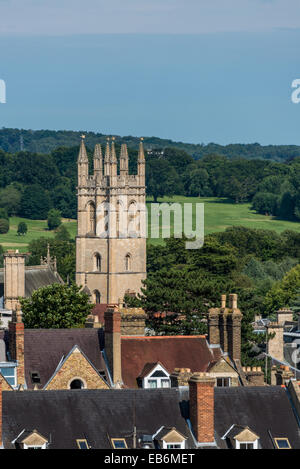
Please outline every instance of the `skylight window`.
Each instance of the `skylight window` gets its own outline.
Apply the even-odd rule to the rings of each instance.
[[[277,449],[291,449],[291,446],[288,439],[286,438],[275,438],[275,444]]]
[[[128,448],[126,443],[125,439],[120,439],[112,438],[111,441],[114,449],[126,449]]]
[[[75,441],[77,441],[78,448],[81,449],[89,449],[89,447],[86,439],[80,439]]]

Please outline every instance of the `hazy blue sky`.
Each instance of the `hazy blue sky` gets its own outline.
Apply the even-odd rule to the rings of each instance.
[[[154,135],[183,141],[228,143],[232,142],[289,143],[300,144],[300,105],[291,103],[292,81],[300,76],[300,0],[41,0],[0,0],[0,78],[7,82],[7,104],[0,104],[0,126],[11,127],[91,130],[120,135]]]

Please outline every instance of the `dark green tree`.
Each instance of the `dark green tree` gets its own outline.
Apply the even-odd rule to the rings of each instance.
[[[23,321],[26,328],[66,328],[83,327],[87,317],[91,312],[92,306],[89,302],[88,294],[82,293],[76,284],[72,284],[71,286],[59,284],[54,284],[41,288],[35,291],[30,298],[20,300],[23,314]]]
[[[48,213],[47,220],[47,222],[49,230],[53,230],[57,228],[61,225],[61,215],[60,211],[55,209],[51,209]]]
[[[26,234],[28,230],[27,225],[25,222],[21,222],[18,224],[18,228],[17,233],[20,237],[20,235],[24,235]]]
[[[9,229],[9,221],[7,219],[1,218],[0,219],[0,234],[4,234],[8,233]]]
[[[22,196],[21,201],[20,215],[25,218],[37,220],[41,219],[42,220],[46,219],[50,208],[50,201],[48,193],[44,190],[42,186],[38,185],[32,185],[26,187]]]

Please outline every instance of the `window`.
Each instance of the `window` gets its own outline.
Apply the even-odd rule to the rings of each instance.
[[[125,440],[126,439],[118,439],[114,438],[112,439],[111,440],[112,444],[114,449],[127,449],[127,444]]]
[[[89,449],[89,447],[86,439],[78,439],[80,440],[76,440],[77,444],[79,449]]]
[[[164,388],[169,388],[170,386],[170,380],[168,379],[162,379],[161,382],[161,387]]]
[[[38,446],[29,446],[24,444],[24,449],[32,449],[30,450],[34,449],[32,450],[46,449],[46,445]]]
[[[89,232],[94,234],[95,232],[95,206],[93,202],[90,202],[88,205],[88,218],[89,228],[88,230]]]
[[[95,290],[94,293],[94,300],[96,304],[100,304],[101,302],[101,295],[99,291],[97,290]]]
[[[39,384],[41,382],[39,372],[31,372],[30,375],[31,375],[31,379],[32,383],[37,384]]]
[[[161,364],[157,363],[157,364],[153,370],[148,375],[144,377],[143,382],[143,387],[146,388],[170,388],[171,383],[170,381],[168,372],[165,370]]]
[[[239,449],[254,449],[254,444],[252,443],[240,443]]]
[[[231,378],[217,378],[217,387],[230,387],[231,382],[230,379]]]
[[[275,444],[277,449],[291,449],[291,446],[288,439],[286,438],[275,438]]]
[[[70,384],[70,389],[82,389],[84,388],[84,384],[82,380],[78,379],[74,379]]]
[[[258,440],[250,441],[242,441],[236,440],[236,449],[258,449]]]
[[[128,253],[125,257],[125,271],[130,271],[131,269],[131,255],[129,254]]]
[[[171,443],[169,444],[167,444],[166,447],[168,449],[181,449],[183,448],[182,444],[178,443],[175,444]]]
[[[102,263],[101,255],[97,253],[96,253],[94,257],[94,271],[102,272],[101,271]]]
[[[17,366],[9,366],[2,364],[0,366],[0,372],[2,375],[6,380],[12,387],[16,387],[17,386],[16,367]]]
[[[148,380],[149,389],[150,388],[157,388],[157,380],[155,379],[153,380]]]

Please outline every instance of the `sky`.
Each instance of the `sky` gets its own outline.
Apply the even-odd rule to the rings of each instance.
[[[300,77],[300,0],[50,0],[0,0],[0,79],[6,82],[6,104],[0,104],[0,127],[52,129],[88,130],[118,135],[155,136],[193,143],[221,143],[300,144],[300,105],[292,102],[292,82]]]

